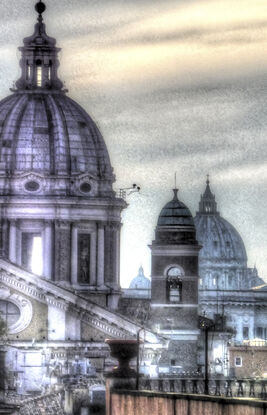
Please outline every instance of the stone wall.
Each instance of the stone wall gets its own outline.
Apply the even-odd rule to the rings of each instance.
[[[106,415],[145,415],[149,414],[158,415],[211,415],[265,415],[267,408],[267,402],[256,400],[243,400],[232,398],[228,398],[200,395],[165,393],[142,391],[127,391],[117,390],[111,393]]]
[[[239,346],[235,347],[229,347],[229,357],[230,375],[235,376],[238,378],[251,377],[263,377],[266,372],[267,374],[267,347],[261,346]]]
[[[58,393],[41,396],[35,398],[31,398],[22,402],[20,408],[19,415],[44,415],[42,414],[51,415],[64,415],[62,400],[62,396]]]

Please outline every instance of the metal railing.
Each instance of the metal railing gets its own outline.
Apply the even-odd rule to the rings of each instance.
[[[227,379],[210,379],[208,385],[209,394],[214,396],[237,397],[246,397],[263,399],[267,399],[267,379],[233,379],[229,378]],[[204,394],[204,390],[205,386],[204,379],[200,378],[170,378],[172,377],[164,378],[151,378],[141,377],[139,389],[142,390],[148,390],[164,392],[185,393],[200,394]]]

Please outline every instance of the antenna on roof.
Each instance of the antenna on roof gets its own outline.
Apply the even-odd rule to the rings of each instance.
[[[177,189],[176,177],[177,173],[176,171],[174,175],[175,185],[175,189]]]

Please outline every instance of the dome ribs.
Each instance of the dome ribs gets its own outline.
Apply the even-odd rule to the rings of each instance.
[[[242,266],[246,267],[247,257],[244,244],[238,232],[230,223],[220,216],[216,215],[209,215],[198,213],[194,219],[197,235],[197,239],[202,242],[203,247],[200,252],[200,260],[214,261],[215,257],[213,243],[215,240],[218,242],[216,260],[221,263],[225,261],[225,260],[233,262],[233,266],[235,266],[237,261]],[[227,251],[231,251],[231,256],[227,255]],[[229,243],[229,247],[227,247],[227,242]]]
[[[54,175],[55,173],[55,156],[54,141],[54,137],[53,130],[54,132],[53,120],[53,116],[51,110],[47,101],[47,98],[46,100],[44,95],[43,98],[43,103],[47,119],[48,134],[49,146],[49,153],[50,165],[49,170],[50,174]]]
[[[66,174],[70,172],[70,165],[69,138],[68,131],[61,106],[57,99],[56,99],[53,94],[49,95],[47,100],[52,116],[53,129],[54,133],[54,138],[53,142],[54,146],[54,154],[55,174]]]
[[[6,167],[9,172],[15,172],[17,165],[17,156],[16,152],[22,118],[27,107],[28,96],[22,96],[15,105],[10,113],[6,131],[6,137],[12,138],[12,142],[10,150],[9,152],[9,148],[6,154]]]
[[[112,170],[109,156],[106,145],[102,136],[98,128],[95,123],[92,119],[80,105],[71,99],[69,99],[80,115],[82,114],[86,123],[86,128],[89,134],[92,138],[92,142],[94,145],[96,157],[97,176],[106,178],[107,175],[109,180],[112,174]]]
[[[10,134],[9,133],[8,137],[6,133],[8,128],[10,115],[11,114],[13,109],[16,104],[17,98],[17,96],[13,95],[14,96],[9,96],[1,101],[0,104],[0,129],[1,127],[0,134],[1,140],[0,144],[1,158],[1,163],[5,165],[1,165],[1,169],[6,169],[6,153],[12,150],[8,150],[12,145],[12,138]]]
[[[69,122],[70,126],[69,125],[70,133],[70,156],[71,172],[86,172],[88,169],[86,165],[88,162],[88,154],[90,150],[94,154],[94,158],[96,157],[95,150],[92,146],[88,146],[87,144],[88,135],[84,134],[85,127],[84,129],[80,124],[86,124],[84,120],[80,115],[77,110],[72,104],[68,99],[65,106],[64,111],[70,120]],[[76,163],[73,161],[76,160]]]

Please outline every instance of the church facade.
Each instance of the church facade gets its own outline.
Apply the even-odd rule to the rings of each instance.
[[[33,35],[24,39],[21,54],[21,76],[11,94],[0,102],[0,205],[1,209],[0,228],[0,305],[1,317],[8,329],[3,342],[7,345],[6,357],[9,386],[21,393],[39,392],[51,383],[51,377],[70,376],[78,367],[80,375],[88,375],[90,371],[102,373],[105,359],[110,355],[104,338],[136,338],[136,333],[141,327],[139,323],[118,313],[118,302],[121,294],[119,276],[121,212],[128,204],[116,195],[112,188],[115,178],[104,140],[94,121],[78,104],[69,97],[57,75],[59,63],[56,40],[47,35],[42,16],[46,7],[40,0],[35,6],[38,16]],[[146,330],[146,342],[158,345],[159,339],[152,331]]]

